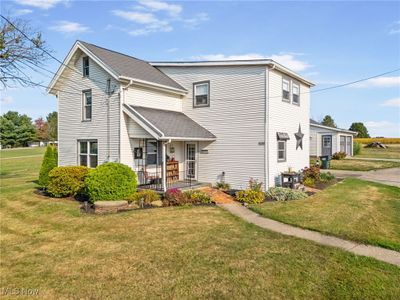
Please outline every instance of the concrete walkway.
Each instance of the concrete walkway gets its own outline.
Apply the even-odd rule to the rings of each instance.
[[[400,187],[400,168],[388,168],[390,169],[385,169],[366,171],[358,171],[336,170],[331,170],[333,169],[325,170],[330,172],[339,178],[354,177],[362,179],[376,182],[395,186]]]
[[[232,204],[217,204],[222,208],[250,223],[254,224],[262,228],[266,229],[286,235],[292,236],[316,242],[323,245],[335,247],[348,251],[355,254],[371,257],[384,262],[400,266],[400,253],[396,251],[386,249],[374,246],[369,246],[322,234],[318,232],[303,229],[289,225],[263,217],[252,211],[236,203]]]
[[[400,159],[392,158],[371,158],[357,157],[353,157],[355,156],[347,158],[345,159],[348,160],[360,160],[377,161],[383,161],[396,162],[400,162]]]

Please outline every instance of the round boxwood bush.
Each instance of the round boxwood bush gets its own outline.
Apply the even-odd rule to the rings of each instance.
[[[119,200],[124,199],[136,191],[137,183],[137,179],[136,175],[130,167],[120,163],[107,163],[100,165],[93,170],[91,170],[85,180],[86,192],[92,202],[104,200]]]
[[[83,191],[84,187],[84,181],[89,171],[89,168],[82,166],[67,166],[65,167],[57,167],[53,169],[49,172],[49,179],[47,187],[47,191],[50,196],[60,198],[62,197],[75,196]]]

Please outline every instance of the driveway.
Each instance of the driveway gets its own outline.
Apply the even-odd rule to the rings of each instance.
[[[400,168],[388,168],[390,169],[385,169],[366,171],[358,171],[336,170],[328,170],[337,177],[341,178],[350,177],[354,177],[362,179],[376,182],[395,186],[400,187]]]

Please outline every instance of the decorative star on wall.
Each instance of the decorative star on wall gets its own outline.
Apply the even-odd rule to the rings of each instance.
[[[295,133],[296,141],[297,141],[296,144],[296,150],[297,150],[299,146],[302,150],[303,149],[303,145],[302,143],[304,134],[301,131],[301,126],[299,123],[299,128],[297,133]]]

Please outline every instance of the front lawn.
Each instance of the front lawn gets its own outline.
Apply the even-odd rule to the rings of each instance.
[[[4,149],[0,150],[0,157],[3,158],[21,157],[24,156],[38,156],[43,155],[46,148],[47,147],[28,147],[26,148]]]
[[[40,298],[142,299],[149,298],[212,298],[225,299],[240,298],[267,299],[278,298],[395,299],[400,293],[399,279],[400,268],[369,258],[358,256],[333,248],[267,231],[245,222],[216,207],[176,207],[142,210],[109,215],[83,215],[79,213],[79,204],[71,200],[51,199],[35,194],[35,185],[32,181],[36,179],[41,158],[31,158],[2,160],[1,171],[1,237],[0,288],[38,288]]]
[[[389,168],[400,167],[400,162],[384,161],[357,160],[348,159],[338,160],[333,160],[333,158],[330,162],[331,166],[330,168],[332,169],[341,170],[364,171]]]
[[[387,145],[388,149],[378,148],[362,148],[360,154],[355,157],[366,158],[383,158],[396,159],[400,159],[400,144],[389,144]],[[364,144],[363,147],[365,146]]]
[[[380,246],[400,251],[400,188],[374,183],[352,178],[348,178],[343,181],[306,199],[287,202],[269,202],[259,205],[251,205],[252,209],[264,216],[290,224],[338,236],[344,238]]]

